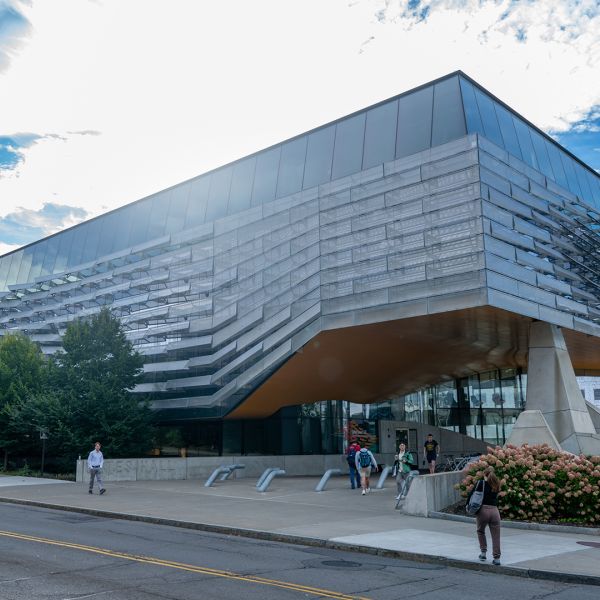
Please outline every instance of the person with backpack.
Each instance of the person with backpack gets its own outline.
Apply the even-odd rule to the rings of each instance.
[[[475,513],[476,517],[476,529],[480,550],[479,561],[486,561],[487,545],[487,540],[485,530],[486,526],[489,527],[492,540],[492,547],[493,565],[499,566],[501,553],[500,542],[500,526],[501,520],[499,511],[497,507],[497,497],[501,487],[501,483],[495,473],[493,468],[489,467],[484,471],[483,478],[478,480],[471,491],[467,500],[467,505],[475,491],[483,492],[483,496],[479,510]]]
[[[398,453],[396,456],[396,462],[393,469],[396,471],[397,495],[396,500],[399,500],[405,490],[406,482],[414,466],[414,458],[412,453],[408,451],[404,442],[399,443]]]
[[[356,467],[356,461],[355,463],[356,454],[360,449],[360,445],[355,441],[349,446],[347,451],[346,458],[349,468],[349,473],[351,488],[352,489],[360,488],[360,476],[358,471]]]
[[[355,465],[361,476],[361,480],[362,496],[370,492],[370,484],[369,480],[372,468],[377,469],[377,463],[372,452],[365,447],[363,447],[355,454]]]

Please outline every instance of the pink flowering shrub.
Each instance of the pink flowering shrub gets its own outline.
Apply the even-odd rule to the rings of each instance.
[[[479,461],[470,465],[465,478],[457,487],[465,498],[488,466],[493,467],[502,484],[498,499],[498,506],[503,518],[529,521],[546,522],[550,520],[575,522],[591,524],[600,523],[600,456],[585,457],[557,451],[544,444],[540,446],[513,446],[488,448],[488,454],[481,456]]]

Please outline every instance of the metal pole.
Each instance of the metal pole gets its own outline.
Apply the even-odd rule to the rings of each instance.
[[[42,438],[42,448],[41,469],[41,475],[43,478],[44,473],[45,457],[45,452],[46,438],[45,434]]]

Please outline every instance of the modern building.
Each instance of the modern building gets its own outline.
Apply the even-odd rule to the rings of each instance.
[[[565,342],[569,360],[578,375],[600,375],[600,176],[461,71],[449,75],[0,257],[0,334],[22,330],[50,354],[59,349],[66,324],[109,306],[121,320],[130,340],[145,357],[145,380],[134,392],[149,395],[164,425],[181,432],[189,453],[336,453],[350,434],[375,440],[392,436],[389,424],[410,423],[450,430],[493,443],[503,443],[525,405],[532,322],[544,323]]]

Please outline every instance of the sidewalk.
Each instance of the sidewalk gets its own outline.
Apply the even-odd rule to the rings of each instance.
[[[350,489],[346,477],[333,478],[324,492],[313,492],[319,478],[276,478],[266,493],[257,493],[253,479],[240,479],[216,483],[212,488],[203,488],[203,481],[189,480],[163,481],[113,482],[107,484],[107,493],[103,496],[87,494],[87,484],[53,481],[54,485],[32,481],[9,483],[6,479],[28,479],[0,477],[0,501],[16,502],[66,510],[82,511],[114,518],[129,518],[185,527],[299,543],[329,546],[368,552],[377,552],[423,561],[434,561],[464,568],[499,571],[508,574],[600,585],[600,536],[579,531],[564,533],[502,528],[502,567],[492,567],[490,551],[487,563],[480,563],[474,523],[406,516],[394,510],[395,483],[390,479],[385,489],[362,496],[360,491]]]

